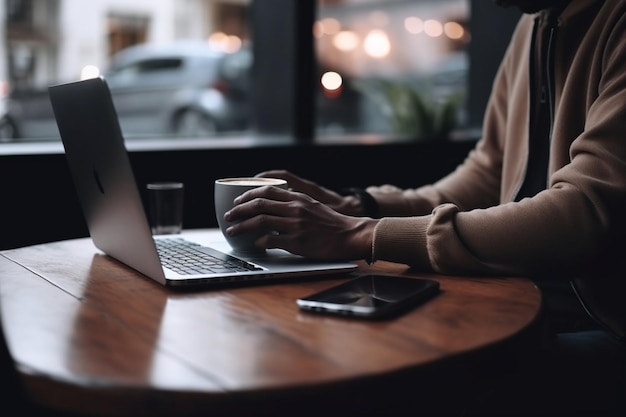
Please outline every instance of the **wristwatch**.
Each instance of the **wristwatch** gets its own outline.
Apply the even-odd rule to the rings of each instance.
[[[352,187],[341,190],[341,194],[345,196],[348,195],[352,195],[356,196],[359,200],[362,206],[363,210],[365,216],[373,218],[379,218],[379,206],[375,198],[364,189]]]

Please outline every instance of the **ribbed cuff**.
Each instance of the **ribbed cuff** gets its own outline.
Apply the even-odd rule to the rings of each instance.
[[[371,261],[382,260],[401,263],[422,268],[431,269],[431,265],[427,245],[427,230],[431,220],[431,216],[418,216],[420,217],[397,218],[392,218],[386,217],[380,220],[374,230]]]

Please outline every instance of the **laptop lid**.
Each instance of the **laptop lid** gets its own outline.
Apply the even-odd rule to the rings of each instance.
[[[91,237],[96,247],[125,264],[164,285],[187,285],[217,283],[233,280],[242,281],[263,278],[275,278],[299,275],[320,275],[351,271],[357,268],[355,264],[347,262],[326,262],[314,261],[280,250],[270,249],[263,255],[256,255],[252,258],[233,253],[220,235],[214,233],[211,245],[220,252],[251,262],[261,268],[257,270],[235,273],[187,275],[179,275],[162,267],[154,241],[149,224],[125,145],[112,97],[103,77],[49,86],[50,98],[76,190]],[[194,237],[187,236],[183,233],[182,237],[193,241]]]

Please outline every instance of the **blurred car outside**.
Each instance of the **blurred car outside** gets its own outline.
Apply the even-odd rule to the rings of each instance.
[[[230,54],[218,51],[205,42],[178,42],[170,44],[143,44],[127,48],[112,58],[110,68],[103,74],[110,87],[123,130],[134,135],[163,133],[169,136],[191,136],[210,135],[220,132],[246,130],[249,124],[248,98],[249,88],[249,70],[252,64],[251,50],[242,47],[238,52]]]
[[[249,125],[248,97],[249,93],[249,70],[252,64],[251,50],[244,48],[230,54],[216,50],[207,43],[198,41],[181,41],[170,43],[147,43],[129,47],[113,56],[108,67],[102,75],[107,80],[123,131],[126,137],[159,136],[177,137],[208,136],[220,132],[246,130]],[[59,135],[46,88],[37,90],[15,90],[10,93],[2,119],[8,127],[0,130],[4,136],[4,140],[27,138],[40,140],[44,138],[58,139]]]
[[[252,86],[253,56],[251,48],[245,46],[233,53],[227,53],[214,49],[209,43],[200,41],[178,41],[170,43],[148,43],[132,46],[122,50],[112,57],[108,68],[102,74],[109,85],[123,132],[126,138],[193,137],[221,136],[229,132],[240,133],[251,128],[250,102]],[[0,105],[6,105],[6,111],[0,114],[0,141],[39,140],[59,140],[58,131],[46,88],[36,89],[14,89]],[[322,132],[349,132],[360,127],[360,95],[345,75],[341,75],[341,84],[334,90],[320,83],[316,97],[317,115],[317,128]],[[321,63],[317,73],[319,78],[332,70]]]

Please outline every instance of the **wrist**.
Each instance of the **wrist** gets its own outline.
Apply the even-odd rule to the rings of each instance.
[[[352,228],[353,233],[352,236],[352,240],[349,244],[349,246],[355,249],[354,258],[357,259],[362,259],[369,264],[373,264],[374,260],[373,246],[375,230],[377,225],[380,221],[379,219],[375,219],[363,217],[358,219]]]

